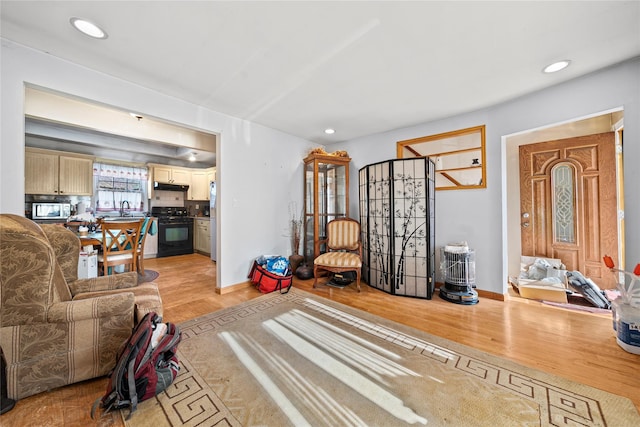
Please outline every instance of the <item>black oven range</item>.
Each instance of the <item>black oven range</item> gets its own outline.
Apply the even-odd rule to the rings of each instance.
[[[193,233],[194,219],[188,216],[186,208],[182,207],[152,207],[151,215],[158,218],[158,250],[157,257],[164,257],[194,253],[193,242]]]

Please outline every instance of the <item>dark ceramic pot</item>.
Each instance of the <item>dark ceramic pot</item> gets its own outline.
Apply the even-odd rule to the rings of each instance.
[[[302,280],[305,280],[313,278],[313,268],[305,264],[300,266],[296,269],[296,273],[295,273],[298,278]]]
[[[294,254],[290,256],[289,255],[289,260],[291,267],[292,273],[296,273],[297,268],[301,265],[304,260],[304,256],[298,254]]]

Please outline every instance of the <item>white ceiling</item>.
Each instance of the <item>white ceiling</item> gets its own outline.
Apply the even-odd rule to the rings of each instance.
[[[247,119],[324,145],[446,117],[496,104],[640,55],[640,2],[635,1],[399,2],[338,2],[92,1],[0,1],[1,37],[231,116]],[[94,40],[77,32],[68,22],[71,17],[85,17],[100,25],[110,36],[105,40]],[[573,61],[568,69],[548,76],[540,71],[545,65],[561,58]],[[333,136],[322,131],[329,126],[337,130]]]
[[[92,155],[104,159],[143,163],[157,163],[194,168],[207,168],[216,164],[215,149],[217,136],[158,120],[154,118],[112,108],[59,94],[27,87],[25,91],[25,146],[58,150]],[[194,161],[189,160],[192,153],[195,157]]]

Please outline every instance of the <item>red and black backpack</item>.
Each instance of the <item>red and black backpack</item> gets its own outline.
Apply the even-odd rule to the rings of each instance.
[[[145,315],[134,328],[131,336],[118,353],[116,365],[111,374],[105,395],[96,401],[92,409],[92,419],[98,405],[107,412],[113,409],[130,408],[127,420],[137,408],[137,404],[162,392],[171,384],[177,375],[180,367],[176,354],[178,345],[181,339],[181,333],[178,327],[171,323],[162,323],[160,316],[152,312]]]

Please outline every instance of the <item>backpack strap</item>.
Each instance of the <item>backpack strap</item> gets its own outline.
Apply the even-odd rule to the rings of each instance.
[[[135,383],[135,372],[134,374],[135,360],[137,358],[133,357],[128,366],[128,381],[129,395],[129,399],[131,403],[131,408],[126,420],[130,420],[129,419],[133,413],[137,408],[138,398]]]
[[[102,402],[102,398],[101,397],[97,399],[96,399],[93,404],[91,410],[91,419],[96,419],[94,418],[95,416],[96,410],[101,403]]]
[[[113,390],[111,394],[103,398],[103,407],[108,406],[107,411],[115,405],[118,408],[128,404],[131,408],[131,411],[126,419],[127,421],[137,406],[137,397],[134,368],[140,351],[140,347],[149,339],[149,334],[148,322],[154,319],[156,313],[147,313],[139,323],[134,328],[132,334],[118,358],[118,362],[111,376],[111,389]],[[126,372],[127,378],[128,395],[125,393],[123,380]]]

